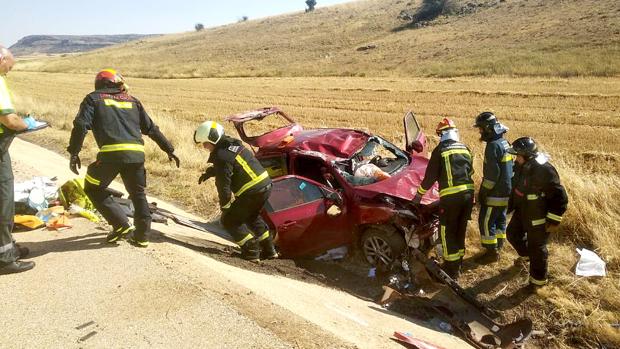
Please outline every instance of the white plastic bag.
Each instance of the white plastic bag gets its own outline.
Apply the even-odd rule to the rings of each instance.
[[[606,276],[606,272],[605,268],[606,264],[595,252],[589,250],[585,249],[576,249],[581,257],[577,264],[576,269],[576,275],[588,277],[593,276]]]

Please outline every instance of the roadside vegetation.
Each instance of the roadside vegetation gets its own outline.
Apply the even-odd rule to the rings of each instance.
[[[476,114],[485,110],[493,110],[510,129],[508,136],[510,140],[526,135],[534,137],[551,156],[569,193],[570,205],[560,232],[552,238],[550,258],[551,285],[529,297],[518,290],[527,282],[527,274],[520,266],[513,267],[514,252],[508,247],[500,264],[468,271],[462,282],[490,306],[502,309],[506,322],[525,315],[534,319],[536,328],[545,332],[532,343],[542,348],[592,348],[620,346],[620,330],[611,326],[620,323],[620,238],[617,232],[620,225],[620,121],[617,114],[620,103],[620,78],[486,78],[466,77],[449,79],[427,78],[281,78],[158,80],[130,78],[128,82],[134,95],[140,99],[162,130],[174,143],[182,163],[182,170],[175,169],[154,143],[147,140],[149,194],[176,202],[206,218],[213,218],[219,213],[213,182],[199,186],[196,181],[206,165],[207,154],[193,146],[192,135],[195,127],[207,118],[222,122],[229,133],[236,135],[232,127],[223,121],[223,116],[263,106],[278,105],[305,127],[346,127],[364,129],[382,135],[399,145],[403,143],[402,118],[405,111],[413,109],[434,146],[436,140],[430,135],[441,116],[454,117],[465,143],[471,146],[476,156],[477,182],[481,173],[483,146],[471,125]],[[94,75],[13,72],[8,77],[15,94],[15,104],[21,113],[31,112],[52,122],[53,128],[33,135],[29,139],[65,154],[72,121],[85,94],[91,91]],[[600,280],[575,277],[572,268],[577,260],[576,247],[592,248],[608,262],[609,276]],[[472,220],[468,241],[468,257],[479,249],[478,225]],[[90,135],[81,156],[85,165],[94,159],[97,149]]]
[[[32,59],[20,63],[15,69],[28,71],[90,73],[111,65],[122,71],[125,76],[152,78],[241,77],[314,76],[364,76],[373,77],[434,76],[438,77],[507,75],[516,76],[616,76],[620,74],[620,6],[613,0],[367,0],[269,18],[259,19],[218,27],[136,41],[71,57]]]

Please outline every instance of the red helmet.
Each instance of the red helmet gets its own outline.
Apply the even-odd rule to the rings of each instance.
[[[441,135],[442,133],[443,132],[449,129],[453,129],[456,128],[456,125],[451,119],[447,118],[443,118],[439,123],[437,126],[436,131],[437,135]]]
[[[114,87],[119,87],[127,91],[127,87],[124,80],[124,77],[114,69],[104,69],[99,72],[96,76],[95,81],[95,89],[107,88]]]

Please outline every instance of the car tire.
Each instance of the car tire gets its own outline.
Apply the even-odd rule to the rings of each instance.
[[[360,241],[361,250],[366,262],[372,265],[383,264],[388,265],[406,249],[406,243],[404,237],[395,230],[385,230],[373,227],[365,229]]]

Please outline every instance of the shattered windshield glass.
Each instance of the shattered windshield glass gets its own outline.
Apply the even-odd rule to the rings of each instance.
[[[363,148],[349,159],[341,162],[337,167],[342,170],[341,173],[349,183],[355,186],[361,186],[371,184],[386,179],[400,171],[408,165],[409,165],[410,159],[406,153],[391,143],[379,137],[370,137]]]

